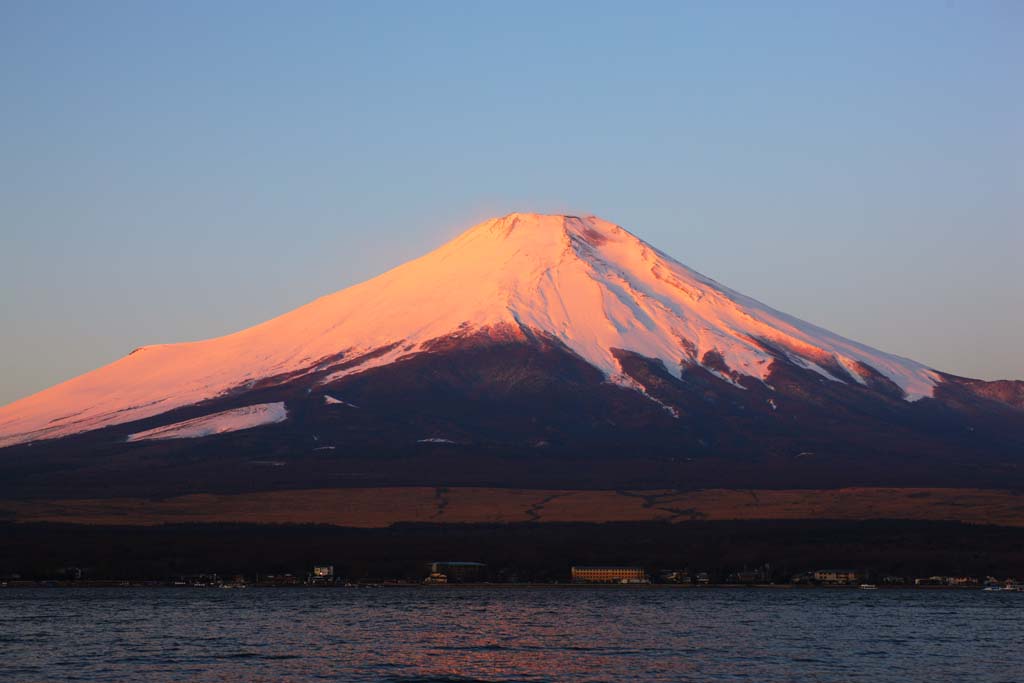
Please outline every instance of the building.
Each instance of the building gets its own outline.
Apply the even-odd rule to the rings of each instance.
[[[918,578],[914,580],[915,585],[922,586],[972,586],[979,585],[979,580],[973,577],[961,576],[937,576],[939,575],[926,578]]]
[[[257,584],[263,585],[282,586],[289,586],[298,585],[302,582],[299,577],[289,573],[283,574],[269,574],[261,575],[257,574],[256,579]]]
[[[661,582],[665,583],[688,584],[692,583],[692,578],[687,570],[662,570],[659,575]]]
[[[306,583],[312,585],[326,585],[333,584],[335,580],[334,565],[314,565],[311,572],[307,576]]]
[[[973,577],[959,576],[947,577],[947,585],[954,586],[974,586],[979,585],[979,580]]]
[[[727,579],[727,583],[746,584],[764,583],[767,579],[763,570],[742,570],[729,575]]]
[[[486,564],[478,562],[452,561],[436,561],[429,563],[428,572],[430,576],[444,576],[446,583],[457,583],[474,582],[483,580]]]
[[[626,584],[649,583],[649,579],[645,571],[640,567],[616,566],[572,566],[571,571],[571,577],[573,583],[605,583]]]
[[[921,578],[914,578],[914,585],[919,586],[945,585],[945,577],[937,576],[931,576],[933,577]]]
[[[63,575],[67,579],[74,580],[78,580],[82,579],[83,574],[83,570],[78,567],[69,567],[62,569],[59,573]]]
[[[174,582],[174,585],[190,585],[195,587],[210,586],[219,586],[222,582],[218,574],[214,573],[205,573],[203,574],[187,575],[178,577]]]
[[[846,584],[857,583],[861,578],[860,573],[855,570],[849,569],[822,569],[813,572],[813,579],[817,582],[827,584]]]

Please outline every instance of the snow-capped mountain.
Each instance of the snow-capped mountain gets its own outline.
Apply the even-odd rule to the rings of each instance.
[[[124,496],[316,486],[466,485],[590,488],[908,485],[1024,486],[1024,382],[962,379],[855,342],[773,309],[686,267],[614,223],[591,217],[514,214],[484,222],[419,259],[236,334],[200,342],[146,346],[109,365],[0,409],[0,495],[109,495],[115,485]]]
[[[224,337],[198,342],[141,347],[121,360],[0,409],[0,445],[57,437],[140,419],[282,378],[293,378],[336,365],[340,368],[320,378],[321,385],[428,350],[442,340],[482,333],[494,336],[543,336],[559,342],[601,371],[612,382],[643,390],[623,372],[614,350],[630,351],[660,361],[678,378],[687,365],[699,365],[737,386],[741,376],[767,380],[772,360],[779,355],[832,381],[847,383],[893,382],[909,401],[932,395],[939,374],[921,364],[861,345],[775,310],[695,272],[616,225],[595,217],[513,214],[477,225],[437,250],[364,283],[324,297],[270,321]]]

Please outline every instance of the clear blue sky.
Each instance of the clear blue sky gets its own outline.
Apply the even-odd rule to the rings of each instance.
[[[479,3],[1,1],[0,18],[0,404],[111,361],[143,344],[201,339],[240,329],[368,277],[437,246],[477,220],[515,210],[592,213],[620,223],[690,266],[764,302],[858,340],[953,372],[987,378],[1024,376],[1024,2]]]

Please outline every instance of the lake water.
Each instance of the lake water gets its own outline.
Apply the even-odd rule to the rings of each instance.
[[[0,589],[0,680],[5,681],[643,681],[833,681],[1024,682],[1024,593],[1003,594],[978,591],[701,589],[438,588],[286,589],[145,588],[103,589],[72,588]]]

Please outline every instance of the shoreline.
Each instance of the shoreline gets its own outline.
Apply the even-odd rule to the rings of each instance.
[[[220,589],[229,590],[252,589],[301,589],[320,590],[384,588],[389,589],[458,590],[493,589],[559,589],[582,590],[592,589],[607,590],[707,590],[712,589],[745,590],[864,590],[857,584],[814,585],[810,584],[742,584],[720,583],[699,585],[658,583],[642,584],[562,583],[464,583],[432,584],[389,582],[350,584],[303,584],[181,585],[170,582],[141,580],[123,581],[9,581],[0,585],[0,589],[53,588],[93,589],[100,588],[121,588]],[[982,585],[875,585],[874,590],[932,591],[936,590],[981,591],[986,587]]]

